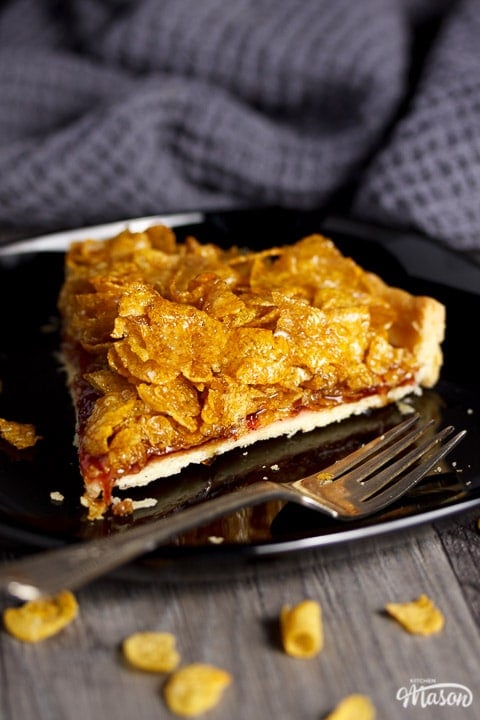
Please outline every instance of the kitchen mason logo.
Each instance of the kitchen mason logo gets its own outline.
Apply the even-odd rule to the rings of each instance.
[[[424,708],[435,706],[440,707],[449,707],[466,708],[472,705],[473,701],[473,694],[470,688],[462,684],[450,682],[437,682],[436,679],[428,678],[412,678],[409,686],[400,687],[397,692],[396,698],[402,705],[406,709],[413,707]]]

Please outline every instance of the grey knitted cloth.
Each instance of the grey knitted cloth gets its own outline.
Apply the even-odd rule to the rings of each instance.
[[[51,229],[161,212],[271,205],[303,209],[328,208],[344,197],[345,211],[393,225],[412,227],[459,248],[480,248],[480,0],[445,2],[438,0],[70,0],[8,0],[0,5],[0,224]],[[423,32],[428,39],[421,51]]]

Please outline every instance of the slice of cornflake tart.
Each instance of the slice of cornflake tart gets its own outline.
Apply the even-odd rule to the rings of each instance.
[[[223,452],[269,438],[307,431],[392,402],[437,382],[442,361],[441,345],[445,326],[445,307],[433,298],[416,296],[392,287],[341,254],[332,241],[316,233],[293,244],[256,252],[199,243],[193,236],[179,243],[170,227],[154,226],[139,234],[126,231],[106,241],[75,242],[67,252],[65,278],[59,299],[63,333],[62,355],[76,412],[76,440],[85,490],[82,502],[89,508],[89,518],[100,517],[111,506],[114,488],[136,487],[179,472],[186,464],[203,462]]]

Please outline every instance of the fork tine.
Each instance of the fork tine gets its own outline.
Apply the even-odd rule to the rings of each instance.
[[[335,480],[341,477],[344,482],[350,473],[357,482],[364,479],[393,459],[420,438],[435,421],[431,420],[418,428],[414,427],[419,418],[419,414],[414,414],[398,425],[364,445],[346,457],[336,462],[328,468],[328,480]]]
[[[419,427],[410,429],[408,433],[393,442],[390,442],[382,451],[377,453],[357,467],[353,472],[348,473],[351,475],[355,474],[355,482],[361,482],[388,463],[390,468],[392,461],[421,437],[433,424],[435,420],[431,420]],[[346,480],[345,474],[342,479]]]
[[[435,452],[399,480],[390,485],[382,492],[377,492],[372,498],[371,496],[362,502],[362,509],[360,513],[357,517],[364,515],[369,515],[379,510],[392,504],[410,490],[439,462],[462,440],[466,433],[463,429],[450,439]]]
[[[448,426],[432,437],[426,439],[407,453],[401,456],[395,461],[390,463],[382,470],[373,474],[377,469],[377,463],[367,463],[368,466],[363,473],[357,486],[361,491],[362,500],[366,500],[379,492],[395,480],[398,476],[423,457],[433,448],[443,442],[454,430],[454,426]],[[352,481],[358,481],[359,477],[352,473]],[[409,444],[413,443],[414,439]]]

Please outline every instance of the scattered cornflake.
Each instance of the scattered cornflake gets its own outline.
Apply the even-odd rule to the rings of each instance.
[[[59,503],[63,503],[64,499],[64,495],[59,491],[53,491],[51,492],[50,493],[50,498],[52,502]]]
[[[318,602],[311,600],[304,600],[294,606],[285,605],[281,611],[280,619],[282,643],[285,651],[288,655],[298,658],[311,658],[318,654],[323,646],[323,628],[321,608]]]
[[[376,716],[376,710],[372,702],[369,697],[361,694],[352,694],[345,697],[324,720],[375,720]]]
[[[0,418],[0,437],[7,442],[16,448],[22,450],[34,446],[40,438],[36,433],[35,425],[27,423],[21,423]]]
[[[224,541],[224,537],[220,536],[215,536],[213,535],[208,537],[208,541],[213,544],[222,544]]]
[[[280,468],[278,464],[274,464],[270,466],[270,468],[271,470],[276,472],[279,471]]]
[[[170,711],[182,717],[193,717],[201,714],[215,707],[220,701],[226,688],[232,683],[233,678],[229,672],[211,665],[200,663],[192,663],[177,670],[169,677],[164,689],[164,695],[165,701]]]
[[[180,661],[180,656],[176,648],[176,639],[174,635],[170,633],[157,631],[147,631],[134,633],[125,638],[122,644],[122,648],[123,654],[127,661],[135,668],[150,672],[170,672],[177,668]]]
[[[385,607],[386,611],[409,632],[413,634],[430,635],[441,631],[445,622],[445,618],[441,612],[427,595],[423,594],[413,601],[402,603],[387,603]]]
[[[11,635],[20,640],[33,643],[45,639],[58,633],[75,619],[78,613],[78,606],[75,596],[69,590],[64,590],[56,595],[29,601],[18,607],[11,607],[4,610],[3,617],[5,628]]]

